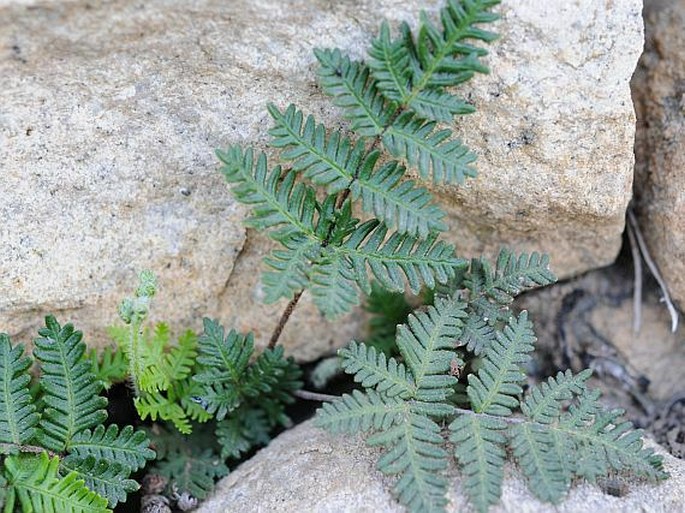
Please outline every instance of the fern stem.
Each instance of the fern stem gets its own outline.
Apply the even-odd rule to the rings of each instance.
[[[0,443],[0,453],[5,454],[9,454],[14,451],[18,451],[23,453],[27,453],[40,454],[44,452],[51,457],[59,456],[61,455],[57,453],[42,447],[29,445],[22,445],[10,443]]]
[[[284,310],[281,316],[277,325],[272,334],[269,342],[268,347],[270,349],[274,348],[278,341],[283,330],[294,310],[302,295],[305,290],[301,290],[295,294]]]
[[[328,394],[318,393],[305,390],[297,390],[293,392],[293,395],[302,399],[314,401],[325,402],[332,402],[340,398],[337,396]]]

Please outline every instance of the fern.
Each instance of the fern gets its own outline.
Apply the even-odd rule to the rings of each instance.
[[[59,513],[103,513],[112,511],[107,506],[107,500],[87,488],[76,472],[70,472],[64,477],[59,477],[59,457],[49,458],[46,453],[41,453],[38,457],[22,455],[9,457],[4,461],[10,487],[5,504],[5,511],[12,511],[17,501],[24,512]]]
[[[5,511],[12,511],[17,504],[25,511],[87,512],[108,511],[139,487],[130,477],[131,473],[155,455],[148,447],[149,442],[144,433],[127,426],[120,431],[117,426],[105,427],[107,399],[100,396],[105,383],[93,373],[94,357],[86,352],[81,333],[70,324],[61,326],[54,317],[48,316],[34,343],[34,357],[40,372],[34,395],[29,392],[31,358],[23,356],[23,346],[12,347],[8,336],[0,333],[0,388],[4,391],[0,398],[0,452],[11,455],[4,458],[2,479],[6,482]]]
[[[5,333],[0,333],[0,375],[2,379],[0,397],[0,453],[6,454],[16,452],[18,447],[28,442],[36,436],[38,430],[37,425],[41,415],[37,413],[27,386],[31,379],[27,371],[32,363],[30,358],[23,356],[24,348],[20,345],[12,347],[9,337]]]
[[[317,413],[315,423],[337,433],[369,432],[367,443],[387,448],[377,463],[382,472],[399,475],[394,491],[399,500],[413,512],[445,511],[447,484],[442,472],[449,460],[440,424],[448,421],[449,439],[454,446],[453,456],[464,475],[463,486],[474,507],[483,512],[499,500],[508,450],[516,459],[534,494],[544,501],[556,503],[562,499],[576,476],[593,480],[607,473],[626,469],[651,479],[663,479],[660,459],[642,445],[640,431],[633,431],[629,423],[619,420],[620,411],[605,412],[597,401],[598,395],[585,387],[591,371],[573,375],[569,370],[524,393],[525,368],[536,339],[526,312],[516,315],[509,313],[493,325],[484,322],[468,302],[475,290],[478,298],[491,297],[504,303],[496,306],[506,309],[512,294],[553,278],[545,258],[527,257],[516,258],[507,252],[497,272],[481,272],[490,267],[482,260],[461,278],[461,287],[448,296],[435,294],[434,303],[410,314],[405,325],[396,328],[397,358],[390,358],[356,341],[340,351],[341,365],[364,388],[325,405]],[[464,359],[473,362],[477,353],[480,357],[475,371],[467,375],[466,399],[469,409],[454,407],[454,398],[461,388],[452,369],[464,367]],[[509,287],[516,275],[540,277],[521,279]],[[470,274],[475,269],[474,276],[487,276],[485,280],[474,279]]]

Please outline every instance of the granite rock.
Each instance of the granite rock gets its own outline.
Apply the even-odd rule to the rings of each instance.
[[[354,436],[334,436],[306,422],[279,436],[266,448],[235,470],[220,482],[213,496],[199,507],[197,513],[216,513],[230,511],[257,513],[276,511],[283,513],[307,511],[313,513],[401,513],[405,511],[391,496],[392,479],[380,473],[375,466],[380,451],[366,446],[361,438]],[[621,497],[610,495],[597,486],[583,484],[573,487],[565,500],[554,506],[540,502],[530,494],[522,477],[512,466],[507,466],[501,502],[490,509],[491,513],[593,513],[672,512],[685,510],[685,463],[655,446],[657,451],[664,455],[665,468],[671,475],[670,479],[657,485],[627,480]],[[449,468],[450,484],[448,513],[472,511],[465,496],[460,490],[460,479],[455,469]]]
[[[681,310],[685,310],[685,30],[685,0],[653,0],[645,3],[646,44],[632,83],[634,99],[638,116],[636,144],[636,160],[635,187],[638,221],[651,254]]]

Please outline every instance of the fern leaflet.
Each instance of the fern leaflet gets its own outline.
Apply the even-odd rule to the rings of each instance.
[[[11,487],[6,498],[5,511],[12,511],[16,502],[20,504],[23,511],[32,511],[44,513],[112,513],[107,507],[107,500],[87,488],[76,472],[71,472],[60,478],[58,473],[59,467],[59,457],[49,458],[45,452],[37,456],[16,455],[8,457],[5,461],[5,466]]]
[[[218,158],[224,163],[222,171],[227,181],[234,185],[232,191],[237,200],[252,207],[252,215],[244,224],[262,230],[272,228],[277,228],[269,232],[271,237],[278,241],[299,233],[315,237],[313,221],[317,205],[315,191],[301,183],[295,183],[296,173],[283,173],[279,165],[269,173],[267,169],[267,160],[264,153],[259,154],[255,164],[254,153],[252,149],[244,151],[238,146],[232,146],[225,152],[217,151]]]
[[[107,460],[97,459],[91,455],[83,459],[73,456],[69,456],[60,462],[61,474],[68,475],[73,472],[83,480],[88,489],[107,499],[109,506],[113,508],[118,502],[125,502],[128,493],[135,492],[140,487],[135,481],[128,478],[131,469],[119,463],[113,463]]]
[[[28,370],[31,365],[31,358],[23,356],[24,350],[22,344],[12,348],[8,334],[0,333],[0,374],[2,378],[0,394],[0,452],[5,454],[15,452],[17,447],[31,440],[37,434],[37,425],[40,418],[33,403],[28,387],[30,380]]]
[[[101,424],[107,417],[105,409],[107,400],[99,395],[103,387],[102,382],[96,380],[88,361],[84,360],[85,345],[82,341],[82,332],[74,330],[71,324],[61,327],[52,315],[45,318],[46,327],[38,331],[41,336],[35,340],[34,356],[40,362],[42,370],[40,385],[43,391],[42,400],[46,406],[40,421],[41,434],[40,438],[45,447],[58,451],[63,451],[77,433]]]

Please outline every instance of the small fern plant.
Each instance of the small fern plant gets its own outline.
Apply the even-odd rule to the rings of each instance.
[[[58,513],[92,513],[107,512],[140,486],[129,476],[155,456],[145,433],[130,426],[105,425],[107,399],[100,395],[105,385],[92,371],[91,361],[85,356],[85,345],[82,341],[82,333],[69,324],[61,326],[53,316],[47,316],[45,325],[34,342],[33,358],[25,356],[23,345],[13,345],[7,334],[0,334],[0,465],[0,500],[6,513],[10,513],[19,507],[23,512]],[[38,368],[37,383],[32,387],[29,370],[35,362]]]
[[[550,283],[555,279],[547,267],[547,260],[535,254],[517,256],[503,250],[494,270],[483,259],[475,260],[451,292],[437,291],[434,304],[410,314],[407,323],[398,327],[396,341],[400,356],[389,358],[372,347],[354,342],[340,351],[343,369],[364,387],[325,405],[317,413],[315,424],[337,433],[368,433],[367,443],[386,448],[377,465],[382,472],[399,476],[393,492],[413,512],[442,512],[446,504],[447,479],[444,473],[452,459],[463,474],[462,487],[478,512],[485,512],[500,499],[506,456],[511,454],[526,477],[532,493],[542,501],[559,503],[576,477],[592,481],[611,472],[625,470],[656,481],[666,476],[661,467],[661,458],[642,446],[641,433],[620,418],[621,410],[603,410],[598,401],[599,393],[588,388],[589,369],[574,376],[570,371],[562,372],[524,393],[525,369],[536,339],[526,311],[515,316],[508,308],[514,296],[529,288]]]
[[[200,499],[205,498],[215,479],[228,474],[227,459],[236,460],[255,447],[268,443],[274,430],[291,424],[284,409],[294,401],[292,393],[301,387],[301,371],[292,358],[285,358],[282,346],[265,350],[255,357],[252,333],[241,334],[231,330],[227,333],[217,320],[204,318],[204,331],[199,337],[187,330],[174,343],[167,324],[159,323],[150,329],[146,324],[152,300],[157,291],[156,277],[150,271],[143,271],[134,296],[123,300],[118,311],[126,326],[111,328],[110,333],[118,344],[120,357],[110,356],[105,363],[104,353],[97,373],[118,381],[123,376],[116,371],[124,368],[135,394],[134,404],[141,419],[170,422],[175,429],[156,428],[149,433],[158,452],[157,462],[149,471],[168,478],[169,489]],[[198,429],[200,424],[207,424],[198,435],[183,439]],[[209,431],[214,434],[215,442],[207,443]]]
[[[267,107],[273,121],[271,146],[279,151],[283,165],[268,166],[266,153],[234,146],[217,153],[225,176],[237,200],[253,208],[246,225],[267,232],[280,246],[264,258],[268,269],[262,279],[267,304],[285,298],[296,304],[305,289],[310,291],[313,301],[327,318],[336,318],[359,303],[359,291],[371,293],[371,275],[386,289],[403,292],[406,282],[413,293],[446,282],[464,269],[468,263],[455,255],[453,246],[439,239],[438,233],[447,229],[444,211],[433,203],[429,190],[406,178],[407,166],[436,184],[460,184],[475,174],[475,155],[447,129],[438,125],[474,111],[473,107],[447,89],[488,70],[480,60],[487,52],[473,42],[494,40],[495,34],[478,27],[497,19],[489,10],[497,0],[450,0],[441,13],[445,30],[439,31],[424,14],[418,36],[415,40],[407,24],[401,24],[399,37],[393,38],[386,23],[371,49],[369,62],[354,61],[337,50],[316,50],[321,85],[349,122],[349,131],[330,130],[292,105],[282,110],[272,104]],[[358,203],[369,220],[362,221],[352,216],[352,202]],[[326,191],[320,198],[317,187]]]

